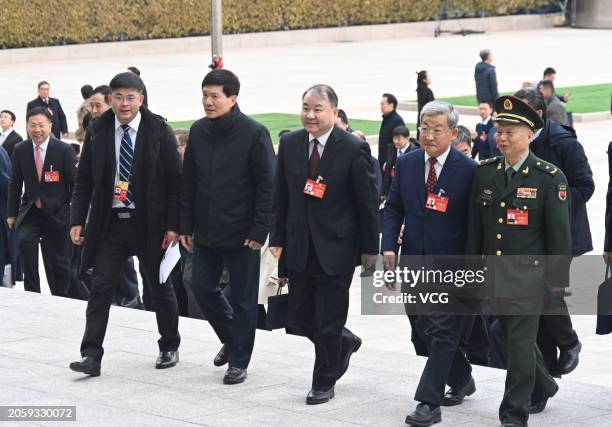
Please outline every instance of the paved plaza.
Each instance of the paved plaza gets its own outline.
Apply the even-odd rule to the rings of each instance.
[[[270,425],[317,426],[353,425],[400,426],[415,404],[412,398],[425,360],[413,354],[408,320],[402,316],[361,316],[359,274],[353,280],[348,326],[365,341],[353,359],[348,372],[336,387],[336,398],[326,405],[311,407],[305,405],[315,355],[310,341],[280,332],[259,331],[246,384],[225,387],[221,382],[224,370],[211,364],[220,345],[208,323],[198,320],[181,318],[181,361],[177,367],[164,371],[154,370],[158,336],[153,313],[113,307],[105,345],[106,351],[100,378],[85,378],[68,370],[68,362],[79,358],[79,345],[84,326],[85,302],[51,297],[45,285],[42,295],[24,293],[20,284],[14,289],[0,289],[0,405],[77,405],[77,425],[123,426],[144,425],[168,426],[181,425]],[[564,86],[609,82],[612,74],[608,51],[612,43],[612,31],[551,29],[545,30],[348,43],[331,43],[225,51],[225,64],[241,78],[240,106],[245,113],[299,112],[301,92],[312,83],[329,82],[338,92],[342,108],[353,118],[379,119],[378,103],[382,92],[392,92],[402,100],[415,99],[415,70],[426,68],[434,78],[432,89],[437,96],[466,95],[474,92],[473,68],[482,47],[493,49],[500,91],[517,89],[524,80],[537,80],[546,66],[557,68],[557,85]],[[1,107],[16,111],[18,131],[22,131],[26,102],[36,97],[36,83],[43,79],[51,82],[52,96],[60,98],[72,131],[75,127],[80,85],[107,83],[113,75],[129,65],[139,66],[148,89],[151,109],[173,121],[201,118],[200,85],[209,63],[209,45],[200,52],[156,55],[154,51],[142,56],[137,52],[130,56],[56,62],[0,65]],[[612,426],[612,336],[596,336],[594,316],[573,316],[574,326],[583,344],[580,366],[560,381],[560,391],[542,414],[531,416],[530,426]],[[603,249],[605,197],[608,180],[607,145],[612,139],[612,121],[575,124],[593,170],[597,190],[588,205],[595,255]],[[490,426],[498,424],[497,410],[503,391],[505,371],[475,366],[477,392],[459,407],[443,409],[443,425]],[[472,126],[479,120],[473,116],[462,116],[461,123]],[[401,112],[407,121],[415,122],[414,113]]]

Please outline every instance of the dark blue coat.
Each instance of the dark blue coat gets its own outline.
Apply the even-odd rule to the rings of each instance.
[[[608,146],[608,152],[607,150],[608,157],[609,175],[609,179],[607,192],[606,197],[605,226],[605,232],[604,251],[611,252],[612,250],[612,183],[612,142],[610,142]]]
[[[488,136],[491,131],[494,127],[493,119],[491,118],[486,125],[479,123],[476,126],[476,130],[477,136],[473,143],[472,154],[472,158],[475,158],[478,153],[479,160],[484,160],[492,157],[490,147]]]
[[[9,233],[8,226],[6,222],[7,216],[7,204],[8,192],[11,176],[11,161],[7,152],[3,147],[0,147],[0,221],[3,221],[0,225],[0,263],[0,272],[3,272],[5,264],[7,263],[10,251],[9,246]],[[2,278],[0,275],[0,287],[2,284]]]
[[[481,61],[476,66],[474,75],[476,86],[476,95],[478,102],[489,102],[493,105],[495,100],[499,97],[495,67],[488,63]]]
[[[575,131],[571,128],[562,126],[550,120],[546,120],[543,128],[538,137],[531,142],[530,149],[539,158],[555,165],[565,174],[570,188],[572,205],[571,210],[572,256],[579,256],[593,249],[592,240],[587,213],[586,204],[594,192],[595,186],[590,166],[582,145],[577,141]]]
[[[382,251],[397,250],[397,238],[403,222],[405,226],[401,255],[459,255],[464,253],[468,220],[469,197],[476,165],[474,161],[453,148],[451,148],[434,191],[437,194],[441,188],[449,199],[446,213],[434,211],[425,208],[426,193],[425,188],[425,167],[424,150],[420,149],[401,156],[396,163],[396,171],[387,200],[383,222]]]

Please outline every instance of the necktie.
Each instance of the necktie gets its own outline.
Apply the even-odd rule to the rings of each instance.
[[[123,124],[121,126],[123,130],[123,136],[121,141],[120,150],[119,180],[129,183],[128,190],[126,198],[123,202],[125,206],[131,205],[134,199],[132,184],[130,181],[133,159],[134,154],[132,142],[129,133],[130,125]]]
[[[429,170],[426,185],[426,190],[429,194],[434,192],[434,187],[436,186],[437,182],[437,178],[435,168],[435,166],[437,159],[433,157],[430,157],[428,161],[429,163]]]
[[[309,177],[314,179],[315,175],[320,159],[320,155],[318,150],[318,146],[319,142],[317,139],[313,139],[313,149],[309,159]]]
[[[515,169],[511,167],[506,170],[506,185],[510,185],[509,184],[516,173]]]
[[[42,158],[41,147],[37,145],[35,147],[35,162],[37,173],[40,182],[41,178],[43,169],[43,162]],[[36,208],[41,208],[42,204],[41,205],[40,197],[37,197],[35,203]]]

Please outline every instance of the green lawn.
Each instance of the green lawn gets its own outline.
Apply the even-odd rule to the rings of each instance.
[[[278,134],[282,129],[293,130],[302,128],[299,114],[268,113],[264,114],[255,114],[250,116],[268,128],[273,142],[276,143],[278,140]],[[350,126],[355,130],[360,130],[367,135],[377,135],[380,128],[380,121],[349,119]],[[168,122],[174,128],[189,128],[193,122],[193,120],[189,121],[182,121]],[[408,124],[409,129],[415,130],[415,124]]]
[[[555,88],[556,94],[563,94],[567,92],[572,92],[572,96],[567,105],[568,110],[577,113],[588,113],[595,112],[610,111],[610,107],[612,92],[612,84],[603,84]],[[475,95],[466,96],[439,98],[442,100],[450,103],[454,105],[471,106],[477,106]],[[513,94],[508,92],[501,95]]]

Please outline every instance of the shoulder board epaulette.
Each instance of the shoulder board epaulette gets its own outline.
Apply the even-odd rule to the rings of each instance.
[[[478,166],[488,165],[500,160],[502,157],[500,156],[496,156],[498,157],[493,157],[479,161]]]
[[[556,175],[559,170],[555,165],[549,163],[542,160],[537,160],[535,164],[536,169],[538,169],[552,176]]]

